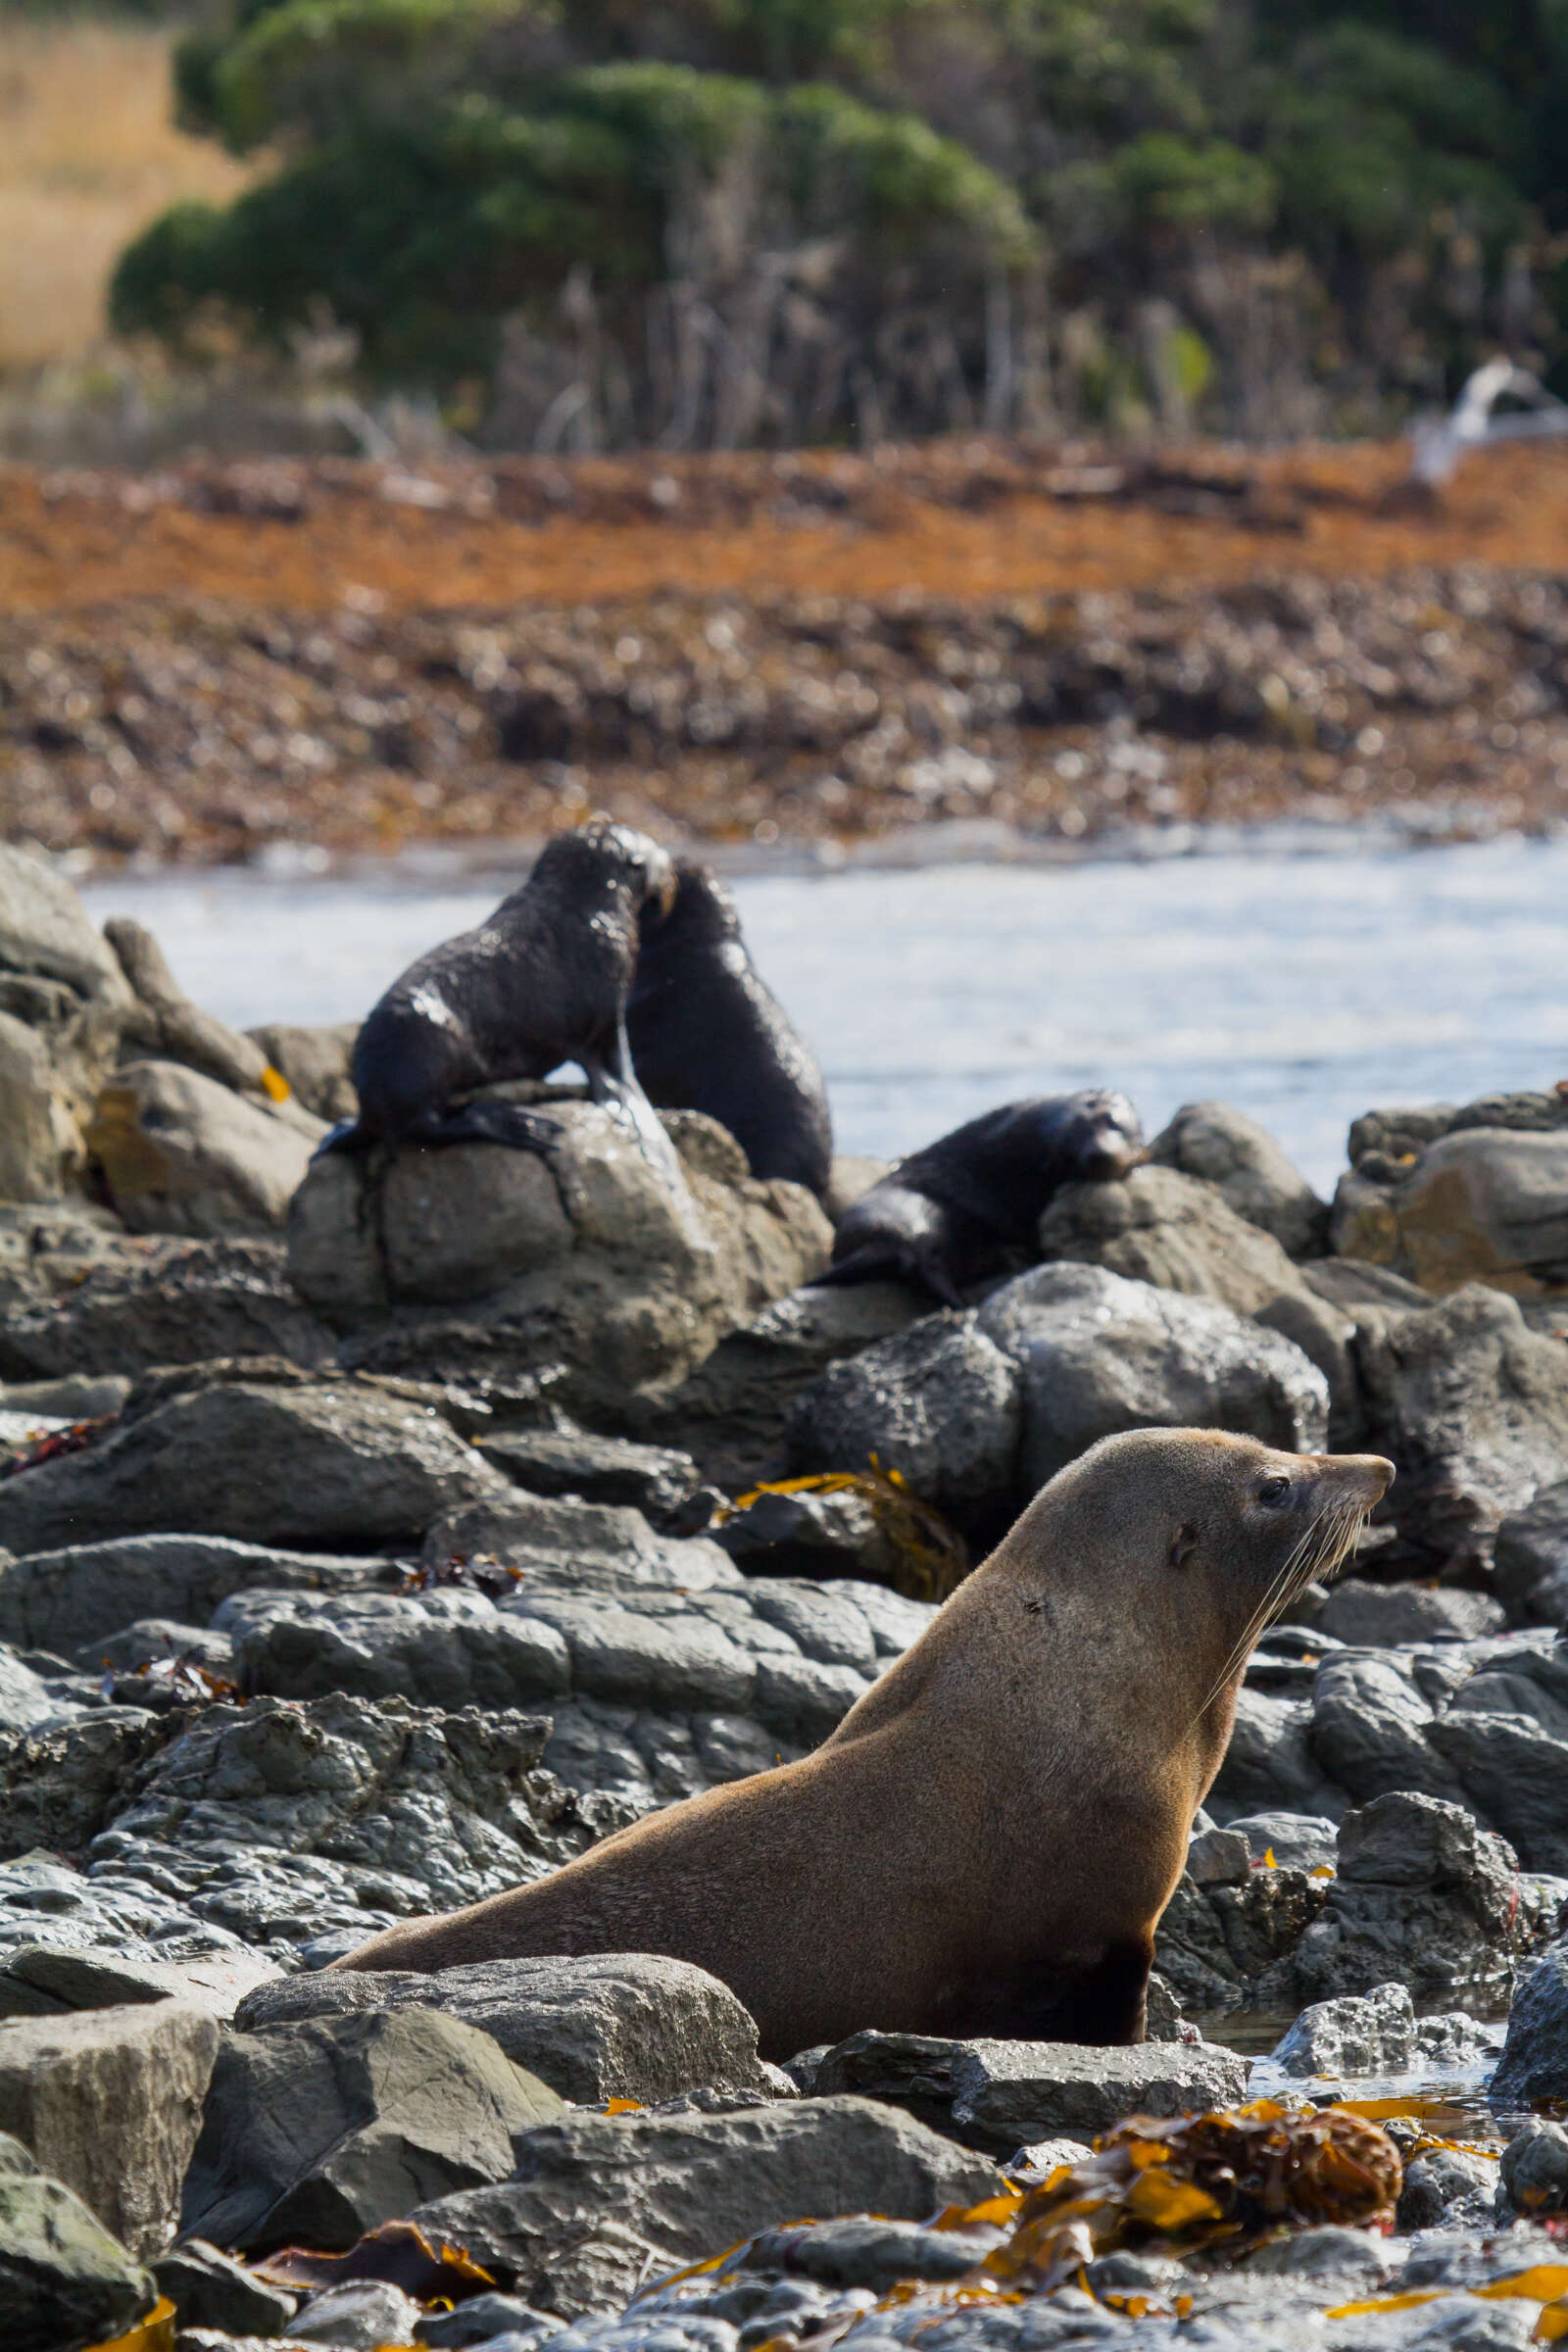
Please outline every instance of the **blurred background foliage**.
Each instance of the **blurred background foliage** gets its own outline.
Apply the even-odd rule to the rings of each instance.
[[[191,355],[220,335],[283,352],[311,334],[347,338],[361,386],[427,395],[454,427],[485,443],[573,452],[645,444],[686,449],[901,435],[968,428],[1181,434],[1200,427],[1252,440],[1389,427],[1412,407],[1446,400],[1475,363],[1499,347],[1562,379],[1568,337],[1568,0],[220,0],[186,13],[172,56],[176,122],[249,173],[230,201],[190,197],[165,211],[122,251],[110,290],[114,328]]]

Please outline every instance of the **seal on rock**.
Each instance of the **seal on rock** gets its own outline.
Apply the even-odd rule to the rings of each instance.
[[[744,1149],[754,1177],[787,1179],[824,1196],[831,1178],[832,1133],[825,1088],[816,1059],[756,970],[742,937],[738,913],[730,893],[710,870],[691,860],[678,860],[673,906],[648,901],[639,919],[641,946],[625,1019],[635,1073],[651,1102],[662,1108],[701,1111],[721,1123]]]
[[[1074,1094],[1019,1101],[983,1114],[908,1156],[852,1203],[836,1228],[831,1266],[816,1279],[819,1286],[894,1280],[924,1290],[948,1306],[960,1306],[964,1288],[1004,1271],[1021,1255],[1033,1253],[1039,1218],[1057,1189],[1073,1181],[1117,1179],[1147,1156],[1139,1114],[1124,1093],[1087,1089]]]
[[[558,1132],[549,1118],[515,1103],[460,1099],[502,1080],[541,1080],[565,1060],[582,1065],[593,1101],[618,1102],[643,1134],[658,1126],[633,1074],[624,1026],[625,1003],[635,967],[638,916],[649,900],[672,900],[675,873],[668,856],[647,836],[599,816],[548,843],[526,880],[481,926],[446,941],[415,961],[383,995],[359,1031],[351,1061],[360,1113],[327,1138],[322,1150],[486,1140],[537,1151]]]
[[[1142,2039],[1154,1927],[1183,1871],[1191,1825],[1224,1756],[1249,1649],[1264,1625],[1344,1559],[1394,1472],[1380,1456],[1292,1455],[1223,1432],[1142,1430],[1102,1440],[1043,1488],[1001,1544],[812,1754],[644,1817],[549,1877],[449,1915],[391,1928],[334,1966],[362,1970],[435,1970],[499,1958],[650,1951],[689,1960],[727,1983],[759,2022],[762,2054],[775,2059],[865,2030],[1113,2043]]]

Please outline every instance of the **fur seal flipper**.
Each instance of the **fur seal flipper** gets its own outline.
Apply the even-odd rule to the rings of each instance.
[[[436,1145],[480,1139],[539,1151],[558,1130],[546,1115],[514,1104],[460,1100],[497,1081],[544,1078],[565,1060],[581,1063],[594,1101],[617,1101],[641,1130],[654,1124],[634,1076],[625,1034],[625,1001],[635,967],[638,916],[647,902],[673,899],[674,875],[668,856],[646,836],[600,817],[548,843],[527,880],[478,928],[446,941],[416,960],[383,995],[361,1028],[351,1062],[360,1110],[352,1127],[328,1138],[324,1149],[365,1151],[373,1143]]]
[[[640,954],[627,1007],[627,1029],[635,1073],[651,1102],[662,1108],[700,1111],[717,1120],[735,1137],[757,1178],[780,1178],[803,1184],[820,1197],[830,1183],[833,1131],[819,1064],[751,962],[731,894],[710,870],[693,861],[677,860],[675,901],[667,912],[651,901],[640,916]]]
[[[1379,1456],[1297,1456],[1211,1430],[1142,1430],[1102,1441],[1044,1488],[1000,1545],[813,1754],[646,1816],[547,1878],[442,1918],[411,1921],[379,1935],[336,1967],[426,1971],[507,1957],[651,1951],[688,1960],[725,1981],[759,2021],[762,2055],[776,2060],[862,2030],[1109,2042],[1141,2040],[1153,1930],[1184,1869],[1190,1829],[1228,1744],[1247,1655],[1261,1627],[1347,1556],[1394,1472]]]
[[[1032,1251],[1040,1216],[1056,1191],[1069,1182],[1121,1176],[1146,1156],[1139,1114],[1125,1094],[1106,1090],[1086,1090],[1075,1094],[1020,1101],[983,1114],[908,1156],[850,1205],[836,1231],[830,1267],[815,1279],[820,1286],[895,1280],[925,1290],[949,1307],[962,1305],[964,1289],[1007,1269],[1011,1256]]]

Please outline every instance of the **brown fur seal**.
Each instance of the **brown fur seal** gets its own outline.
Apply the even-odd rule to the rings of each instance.
[[[650,1951],[687,1959],[725,1981],[759,2021],[762,2054],[777,2059],[861,2029],[1109,2042],[1141,2040],[1154,1927],[1183,1870],[1191,1825],[1228,1743],[1245,1659],[1261,1627],[1348,1553],[1359,1526],[1395,1475],[1380,1456],[1292,1455],[1220,1432],[1142,1430],[1102,1441],[1041,1491],[1001,1544],[813,1754],[645,1817],[548,1878],[450,1915],[392,1928],[336,1965],[359,1970],[432,1970],[503,1957]]]
[[[710,870],[694,861],[679,860],[674,905],[667,909],[650,901],[640,916],[641,949],[627,1010],[627,1030],[637,1077],[654,1105],[699,1111],[720,1121],[742,1146],[755,1178],[795,1181],[822,1197],[831,1179],[832,1129],[825,1088],[817,1061],[753,965],[730,892]]]
[[[850,1205],[836,1231],[830,1267],[815,1281],[822,1286],[892,1280],[922,1289],[949,1306],[961,1306],[966,1288],[1036,1258],[1038,1219],[1057,1190],[1068,1182],[1119,1178],[1147,1156],[1139,1115],[1127,1096],[1116,1091],[1097,1089],[1004,1104],[972,1120],[904,1159]]]
[[[625,1032],[625,1004],[636,963],[639,912],[651,897],[672,902],[675,878],[669,857],[647,836],[598,816],[548,843],[527,879],[480,927],[444,942],[416,960],[383,995],[360,1030],[351,1060],[359,1116],[333,1132],[321,1149],[364,1150],[373,1143],[429,1145],[478,1140],[546,1150],[558,1131],[547,1117],[510,1102],[459,1099],[499,1080],[543,1079],[564,1061],[579,1062],[592,1100],[618,1103],[662,1154],[668,1151],[633,1073]]]

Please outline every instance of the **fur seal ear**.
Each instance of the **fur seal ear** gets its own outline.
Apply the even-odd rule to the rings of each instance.
[[[1170,1564],[1174,1567],[1180,1567],[1199,1544],[1199,1531],[1190,1523],[1186,1523],[1178,1530],[1170,1550]]]

